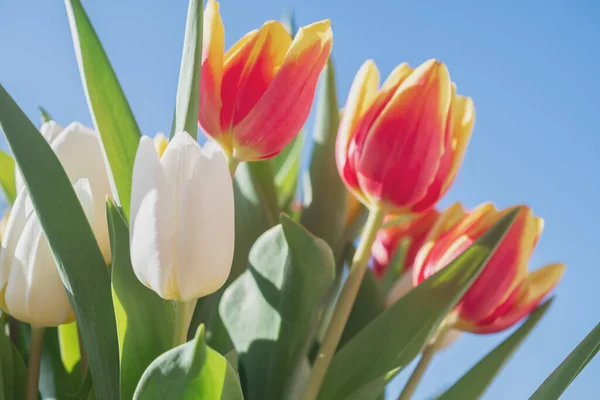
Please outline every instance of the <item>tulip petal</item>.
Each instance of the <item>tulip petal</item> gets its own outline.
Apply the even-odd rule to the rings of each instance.
[[[93,206],[93,218],[89,218],[95,236],[106,263],[109,264],[111,260],[110,242],[105,204],[107,196],[112,197],[112,193],[106,167],[102,146],[99,135],[94,131],[78,123],[72,123],[60,133],[52,143],[52,147],[73,184],[82,178],[88,180],[92,192]]]
[[[226,59],[224,68],[221,95],[223,106],[221,112],[221,127],[224,132],[230,132],[236,124],[243,120],[257,103],[266,91],[283,62],[292,42],[291,36],[279,21],[270,21],[265,24],[230,57]]]
[[[65,288],[60,277],[51,251],[36,214],[32,214],[26,223],[16,248],[5,293],[5,302],[9,311],[15,318],[35,326],[44,327],[58,326],[66,321],[72,310]]]
[[[371,194],[374,198],[394,205],[396,209],[410,206],[425,196],[427,189],[435,177],[443,150],[446,121],[451,99],[451,82],[446,66],[432,59],[416,68],[402,83],[371,125],[367,134],[364,134],[364,145],[357,139],[357,152],[360,156],[357,165],[359,183],[364,192]],[[388,155],[382,162],[372,162],[382,154]]]
[[[224,29],[219,10],[219,3],[214,0],[208,0],[205,9],[203,19],[203,43],[200,84],[201,88],[199,95],[199,123],[204,131],[214,139],[222,134],[221,128],[220,115],[222,106],[221,93],[221,87],[223,75],[224,55]]]
[[[152,139],[142,136],[137,152],[133,170],[131,205],[131,224],[130,237],[132,266],[137,277],[142,283],[156,292],[163,298],[170,298],[163,283],[167,281],[173,260],[175,225],[172,196],[156,151]]]
[[[557,284],[561,278],[565,268],[564,264],[551,264],[532,272],[522,284],[514,292],[518,295],[510,297],[508,301],[490,316],[476,324],[468,324],[459,328],[470,331],[476,333],[495,333],[506,329],[510,327],[532,312],[542,300]]]
[[[26,204],[29,196],[26,188],[22,187],[18,192],[9,215],[8,220],[6,225],[0,250],[0,291],[8,282],[11,266],[13,262],[14,253],[26,223],[34,211],[32,207],[27,207]]]
[[[474,122],[474,107],[471,99],[460,96],[453,96],[453,99],[450,110],[447,129],[449,138],[439,165],[436,175],[425,196],[411,208],[413,212],[422,212],[432,207],[442,198],[449,188],[455,177],[462,162],[471,133]]]
[[[526,238],[528,228],[531,224],[532,218],[531,211],[525,207],[521,207],[513,224],[479,276],[463,297],[458,308],[461,320],[478,321],[486,317],[505,300],[520,281],[519,277],[520,263],[526,262],[532,252],[525,252],[523,248],[523,242],[529,242]],[[496,218],[500,218],[506,213],[511,211],[514,206],[496,214]]]
[[[234,128],[234,137],[240,149],[239,159],[251,160],[265,158],[278,153],[297,136],[305,122],[311,108],[319,76],[329,57],[332,45],[332,35],[329,19],[300,28],[274,78],[262,96],[247,115]],[[285,29],[281,24],[281,29]]]
[[[359,120],[377,95],[379,84],[379,72],[373,60],[366,60],[357,73],[352,84],[341,118],[336,141],[336,161],[339,173],[346,183],[348,185],[354,188],[358,188],[358,183],[355,170],[351,170],[347,162],[348,157],[347,152],[350,141]]]
[[[233,258],[234,240],[234,205],[232,183],[224,153],[215,150],[201,151],[198,147],[198,152],[202,153],[198,160],[190,177],[181,189],[176,245],[177,267],[175,273],[181,301],[186,301],[208,295],[218,290],[225,282],[229,274]]]

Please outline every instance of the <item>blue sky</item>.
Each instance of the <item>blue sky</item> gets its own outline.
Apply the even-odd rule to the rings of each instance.
[[[597,67],[600,60],[600,5],[592,0],[566,1],[430,1],[299,1],[257,0],[250,3],[234,0],[223,0],[221,8],[225,26],[227,46],[268,19],[278,19],[286,7],[294,6],[299,25],[330,17],[334,34],[334,55],[340,100],[343,104],[355,72],[366,58],[373,58],[384,75],[403,60],[414,65],[434,56],[447,64],[460,93],[473,97],[477,111],[477,122],[462,170],[442,205],[461,200],[469,207],[490,200],[502,207],[524,202],[532,206],[536,214],[546,219],[546,229],[531,260],[532,269],[553,261],[564,261],[568,268],[552,309],[508,365],[486,395],[486,399],[525,399],[600,319],[599,265],[595,254],[598,244],[596,228],[600,223],[600,200],[599,171],[600,81]],[[101,2],[88,1],[84,3],[104,44],[143,132],[149,135],[170,129],[187,6],[184,1],[168,2],[106,0]],[[36,106],[43,105],[59,122],[90,121],[76,63],[65,10],[60,1],[0,1],[0,81],[35,122],[39,120]],[[416,399],[430,398],[455,380],[506,335],[467,336],[436,358],[417,392]],[[599,391],[600,358],[587,367],[563,397],[567,399],[591,398]],[[406,377],[402,374],[395,386],[395,391]],[[7,145],[0,138],[0,148]]]

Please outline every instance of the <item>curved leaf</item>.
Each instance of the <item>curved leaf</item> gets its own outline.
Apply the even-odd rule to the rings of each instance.
[[[600,350],[600,322],[580,343],[558,367],[546,379],[530,398],[530,400],[546,400],[559,399],[562,394]]]
[[[203,12],[203,0],[190,0],[188,10],[184,43],[180,73],[177,92],[177,96],[174,121],[175,125],[171,133],[171,139],[176,132],[186,131],[195,139],[197,138],[198,126],[199,99],[200,81],[200,71],[202,56]]]
[[[377,397],[384,390],[386,381],[411,362],[420,352],[431,335],[477,277],[510,227],[518,209],[505,216],[500,220],[464,252],[447,266],[422,283],[392,305],[354,337],[340,350],[336,353],[328,370],[319,395],[319,399],[344,399],[361,390],[366,392],[360,398],[364,400]],[[366,364],[371,368],[365,369]]]
[[[110,170],[113,178],[113,192],[127,217],[129,213],[133,164],[141,135],[139,128],[108,58],[92,25],[84,9],[79,0],[65,0],[66,7],[80,72],[92,119],[97,130],[100,134]]]
[[[3,131],[21,172],[33,204],[54,256],[62,280],[64,284],[80,328],[98,398],[110,400],[117,399],[119,391],[119,381],[118,346],[115,320],[110,292],[110,280],[103,257],[89,223],[79,202],[72,185],[56,155],[40,133],[0,84],[0,127]]]
[[[482,396],[512,355],[537,324],[546,312],[551,304],[552,298],[538,307],[518,329],[499,345],[482,359],[466,373],[449,389],[440,396],[437,400],[449,400],[478,399]]]
[[[239,356],[241,374],[244,379],[247,398],[251,400],[288,398],[289,392],[296,383],[293,376],[301,369],[309,346],[312,342],[322,302],[334,279],[335,267],[332,252],[325,242],[313,236],[301,226],[282,214],[281,224],[264,233],[253,246],[250,253],[248,270],[228,287],[218,309]]]
[[[202,324],[193,340],[168,351],[160,356],[149,365],[141,378],[133,398],[135,400],[160,400],[167,399],[194,400],[198,399],[223,400],[244,400],[238,377],[235,371],[225,358],[205,344],[204,337],[204,328]]]

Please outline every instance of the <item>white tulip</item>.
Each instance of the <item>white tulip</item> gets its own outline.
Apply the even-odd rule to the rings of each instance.
[[[234,248],[234,203],[232,183],[225,157],[217,146],[210,144],[203,148],[184,131],[175,135],[160,158],[151,137],[143,137],[140,142],[133,169],[130,242],[131,246],[131,260],[135,274],[141,282],[165,299],[187,302],[217,291],[225,282],[230,272]]]
[[[4,296],[0,296],[0,303],[7,312],[18,319],[40,327],[56,326],[71,320],[73,316],[71,307],[46,238],[25,186],[21,184],[6,225],[0,252],[0,294],[4,289]],[[105,198],[111,194],[108,175],[105,167],[100,139],[96,133],[78,123],[73,123],[57,134],[46,136],[68,175],[97,239],[98,243],[106,262],[110,262],[110,249],[107,222],[105,214]]]

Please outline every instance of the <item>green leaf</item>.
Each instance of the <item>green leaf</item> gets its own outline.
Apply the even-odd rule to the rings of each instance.
[[[546,379],[530,398],[530,400],[546,400],[559,399],[562,394],[600,350],[600,322],[592,330],[569,355]]]
[[[482,359],[466,373],[449,389],[440,396],[437,400],[449,400],[478,399],[482,397],[489,386],[523,341],[538,323],[551,305],[552,299],[540,305],[518,329],[499,345]]]
[[[0,150],[0,186],[4,193],[6,199],[9,205],[12,205],[16,197],[15,169],[15,163],[12,157],[6,153]]]
[[[96,33],[84,9],[79,0],[65,0],[65,2],[80,72],[92,119],[97,130],[100,134],[116,189],[115,194],[127,217],[129,212],[133,164],[141,135],[139,128],[112,67]]]
[[[129,238],[129,226],[122,215],[112,202],[108,201],[107,206],[112,253],[112,291],[116,317],[119,342],[120,364],[121,399],[131,399],[138,381],[150,363],[158,356],[171,348],[174,328],[174,308],[172,302],[164,300],[138,280],[133,270],[130,259]]]
[[[301,164],[301,157],[304,143],[303,136],[303,132],[300,132],[289,145],[284,148],[278,155],[269,160],[271,162],[275,176],[274,179],[276,189],[278,196],[278,202],[280,209],[286,209],[291,204],[295,197]]]
[[[344,244],[342,240],[347,210],[347,191],[338,173],[335,161],[335,145],[338,127],[340,122],[333,63],[330,58],[323,72],[317,102],[317,113],[315,117],[316,125],[314,131],[314,147],[309,169],[310,198],[304,200],[307,205],[302,215],[302,224],[312,233],[326,241],[333,250],[337,261],[342,255]]]
[[[39,111],[41,115],[41,122],[44,123],[53,120],[52,116],[41,106],[38,106]]]
[[[245,393],[248,399],[287,399],[294,384],[294,374],[301,369],[309,346],[312,342],[322,302],[334,280],[335,266],[332,252],[325,242],[313,236],[301,226],[283,214],[280,224],[264,233],[255,243],[250,253],[248,270],[237,279],[224,293],[219,309],[221,317],[230,335],[240,360],[240,373],[246,384]]]
[[[200,76],[200,72],[202,57],[203,10],[203,0],[190,0],[188,10],[184,43],[177,94],[175,114],[175,128],[171,135],[171,139],[175,132],[187,131],[194,139],[197,139],[199,102]]]
[[[20,356],[18,351],[11,341],[10,345],[12,353],[13,365],[13,379],[14,399],[16,400],[24,398],[26,389],[27,369],[24,362]]]
[[[501,219],[464,252],[447,266],[412,290],[386,310],[345,345],[334,357],[327,373],[318,399],[344,399],[368,385],[370,397],[362,396],[362,399],[374,398],[384,390],[387,379],[392,371],[396,373],[410,363],[420,352],[431,335],[477,277],[510,227],[519,209],[516,209]]]
[[[237,374],[225,358],[205,344],[204,335],[204,328],[201,324],[194,339],[163,354],[151,363],[144,373],[135,392],[133,400],[158,400],[167,399],[194,400],[198,399],[223,400],[244,400]]]
[[[55,398],[59,400],[67,399],[67,394],[75,393],[81,384],[81,370],[79,365],[75,366],[72,371],[68,373],[63,362],[59,340],[58,328],[54,327],[50,328],[46,328],[44,334],[40,374],[39,390],[43,398]]]
[[[76,322],[71,322],[73,323],[60,325],[58,328],[58,334],[61,357],[64,366],[67,373],[71,373],[78,364],[81,357],[79,343],[79,336]]]
[[[40,133],[0,84],[0,127],[3,131],[20,169],[33,204],[54,256],[60,276],[64,284],[78,322],[99,399],[118,399],[119,375],[117,334],[110,290],[110,281],[105,262],[89,223],[79,202],[72,185],[60,162],[49,145]]]

